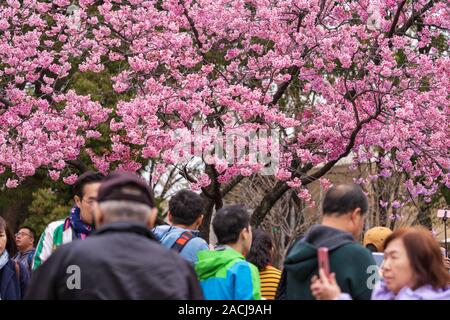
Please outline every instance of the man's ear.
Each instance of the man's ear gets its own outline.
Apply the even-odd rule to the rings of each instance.
[[[239,237],[240,242],[241,240],[242,249],[242,253],[245,257],[247,255],[250,249],[250,247],[247,247],[248,240],[250,240],[250,244],[251,242],[251,227],[250,226],[241,230]],[[251,243],[250,245],[251,247]]]
[[[154,227],[158,211],[157,208],[152,208],[150,214],[148,215],[147,222],[147,227],[151,229]]]
[[[246,227],[242,229],[240,233],[239,238],[244,241],[250,236],[250,232],[249,227]]]
[[[241,230],[239,234],[238,239],[237,241],[244,242],[245,238],[245,230],[246,232],[245,228]]]
[[[81,206],[81,198],[79,196],[75,195],[74,198],[75,203],[78,208],[82,207]]]
[[[360,218],[362,213],[360,208],[356,208],[352,213],[351,215],[351,219],[353,223],[356,223],[358,219],[359,218]]]

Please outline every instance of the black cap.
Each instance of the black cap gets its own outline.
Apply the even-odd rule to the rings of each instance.
[[[102,202],[116,200],[132,201],[148,205],[152,208],[155,207],[155,202],[152,190],[146,181],[142,177],[130,172],[113,172],[104,179],[100,187],[97,199],[98,202]]]

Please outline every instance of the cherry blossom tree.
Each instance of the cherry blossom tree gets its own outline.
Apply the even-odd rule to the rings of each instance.
[[[382,168],[380,174],[388,177],[395,169],[408,175],[405,185],[412,198],[432,196],[441,185],[450,186],[448,169],[450,165],[448,128],[450,60],[448,56],[450,13],[447,1],[367,0],[160,0],[156,1],[136,0],[5,0],[0,5],[0,174],[8,176],[6,186],[13,189],[26,177],[33,176],[38,168],[44,168],[51,179],[73,183],[78,175],[71,168],[83,171],[90,165],[104,172],[115,169],[135,171],[142,170],[150,163],[154,164],[153,180],[175,166],[194,189],[199,189],[208,201],[207,227],[213,209],[222,207],[223,196],[242,180],[266,170],[267,164],[252,161],[252,154],[231,162],[217,154],[218,138],[231,133],[244,136],[250,132],[277,131],[279,157],[273,175],[279,180],[254,209],[252,224],[259,225],[275,203],[290,189],[295,189],[299,197],[312,205],[306,185],[320,179],[325,188],[329,182],[321,178],[340,160],[350,156],[355,165],[373,158]],[[73,79],[81,74],[99,74],[114,92],[114,103],[106,104],[89,93],[77,91]],[[200,156],[178,149],[179,144],[200,147],[203,152]],[[199,173],[190,170],[193,161],[197,169],[199,158],[204,168]],[[193,124],[199,124],[205,135],[199,134]],[[372,148],[384,149],[382,158]],[[275,142],[267,138],[266,143],[271,146]],[[102,148],[92,147],[101,142]]]

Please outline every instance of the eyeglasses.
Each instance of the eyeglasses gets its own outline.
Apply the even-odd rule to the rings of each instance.
[[[32,237],[30,234],[21,232],[19,232],[15,234],[15,237],[22,236],[29,236],[31,239]]]

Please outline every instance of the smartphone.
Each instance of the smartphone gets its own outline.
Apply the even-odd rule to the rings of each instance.
[[[320,247],[322,248],[318,248],[317,253],[318,251],[318,263],[319,269],[322,268],[327,276],[329,276],[330,272],[329,259],[328,252],[328,248],[324,247]]]

